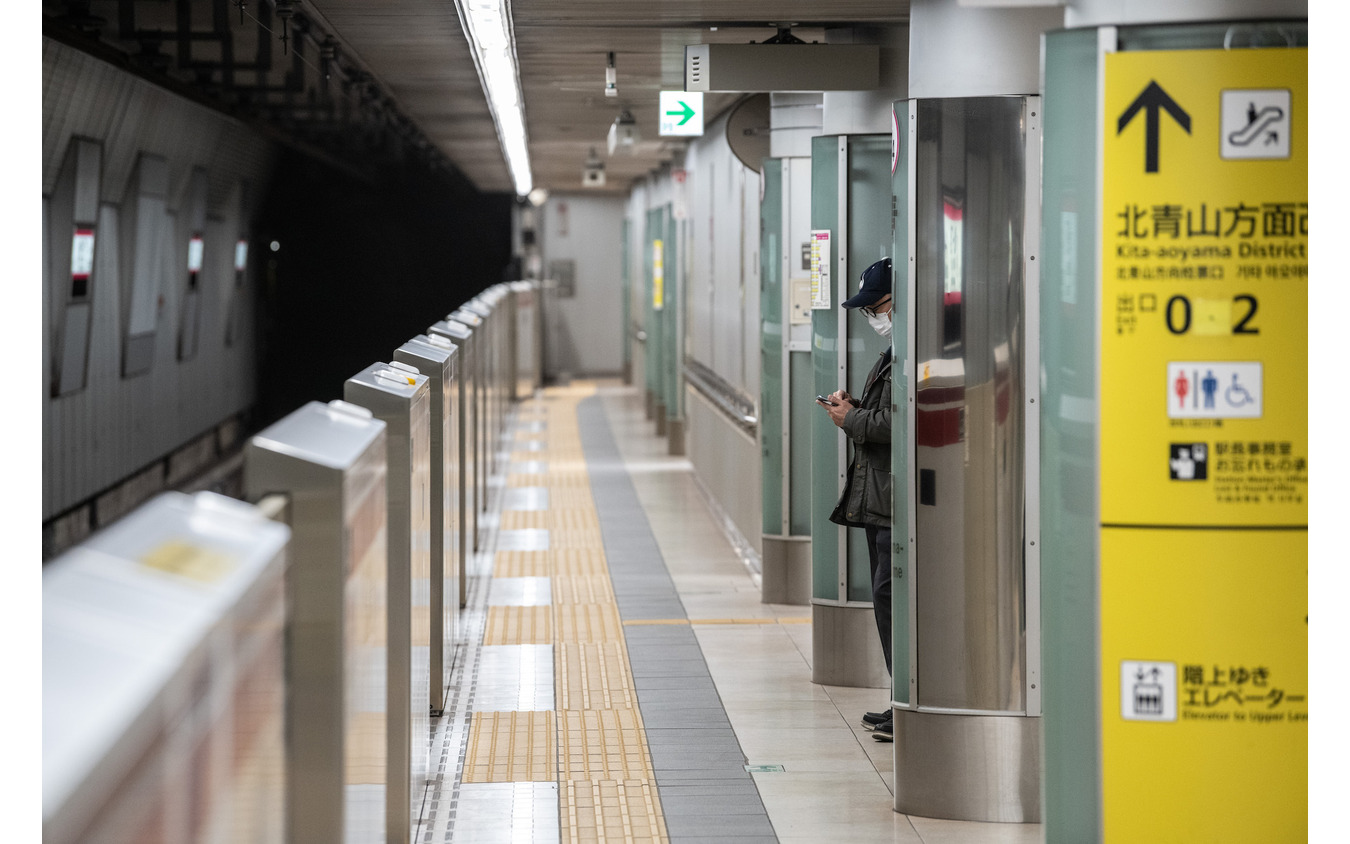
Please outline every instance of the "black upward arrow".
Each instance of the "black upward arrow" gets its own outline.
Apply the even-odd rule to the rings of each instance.
[[[1165,109],[1186,132],[1190,135],[1190,116],[1153,80],[1148,85],[1121,115],[1118,121],[1118,134],[1122,133],[1133,118],[1141,109],[1146,109],[1146,122],[1145,127],[1146,145],[1145,173],[1158,173],[1159,143],[1159,108]]]

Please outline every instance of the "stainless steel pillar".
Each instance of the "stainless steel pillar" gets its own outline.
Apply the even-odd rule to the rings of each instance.
[[[1039,624],[1034,547],[1027,545],[1026,432],[1036,382],[1027,387],[1027,295],[1034,289],[1038,228],[1039,105],[1036,97],[982,97],[908,101],[910,188],[909,301],[914,316],[909,359],[914,362],[911,426],[910,561],[905,577],[909,634],[909,691],[896,706],[896,809],[906,813],[973,820],[1034,821],[1039,818]]]
[[[165,493],[47,564],[42,571],[42,840],[51,844],[83,842],[204,841],[283,843],[287,770],[283,734],[286,681],[283,663],[287,526],[268,519],[259,508],[209,492],[195,494]]]
[[[430,380],[411,366],[396,362],[373,364],[347,380],[344,387],[345,400],[366,408],[387,425],[386,450],[388,469],[388,530],[387,698],[386,843],[407,844],[420,811],[427,778],[429,723],[429,642],[430,568],[429,549],[431,478],[430,449]]]
[[[460,347],[458,367],[460,425],[459,480],[460,521],[462,536],[460,583],[460,607],[466,606],[467,599],[465,571],[469,555],[478,549],[479,486],[477,481],[479,468],[479,440],[478,431],[480,424],[478,394],[480,378],[478,364],[479,340],[473,328],[459,320],[447,319],[435,323],[428,328],[428,335],[445,337]]]
[[[479,514],[487,511],[487,485],[491,458],[492,422],[489,412],[490,370],[490,359],[492,351],[492,340],[490,328],[486,320],[472,309],[463,306],[452,313],[447,319],[465,324],[474,330],[474,353],[468,364],[473,367],[472,384],[472,401],[474,405],[472,437],[474,444],[472,481],[475,489],[473,499],[476,509],[475,522]],[[475,527],[473,549],[480,550],[481,534]]]
[[[325,405],[312,401],[253,437],[245,448],[245,493],[254,500],[273,492],[290,497],[292,540],[286,580],[288,599],[286,674],[286,841],[325,844],[385,834],[386,698],[368,693],[371,680],[382,682],[386,672],[387,577],[385,425],[366,410],[340,401]]]
[[[419,335],[394,351],[394,360],[413,366],[430,379],[430,495],[429,700],[431,713],[442,714],[456,650],[460,586],[461,549],[458,494],[459,469],[458,347],[442,336]]]

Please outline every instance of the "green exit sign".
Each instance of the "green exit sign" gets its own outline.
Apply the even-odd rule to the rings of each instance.
[[[701,136],[704,130],[703,107],[703,92],[661,91],[659,98],[659,135],[664,136]]]

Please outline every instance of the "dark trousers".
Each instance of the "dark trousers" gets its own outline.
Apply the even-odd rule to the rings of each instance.
[[[891,595],[892,577],[891,550],[892,528],[867,525],[864,529],[866,537],[871,570],[874,613],[888,672],[892,669],[892,618]]]

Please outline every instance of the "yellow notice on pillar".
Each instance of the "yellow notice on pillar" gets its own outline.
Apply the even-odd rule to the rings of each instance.
[[[1105,56],[1101,228],[1100,629],[1102,776],[1105,841],[1303,840],[1307,833],[1307,532],[1309,455],[1307,429],[1308,202],[1307,197],[1307,49],[1118,52]]]
[[[653,241],[653,309],[662,310],[664,306],[664,245],[663,240],[658,239]]]
[[[1102,229],[1101,419],[1102,521],[1107,524],[1306,525],[1308,483],[1307,380],[1308,203],[1307,198],[1307,51],[1300,48],[1222,51],[1126,52],[1106,56]]]

